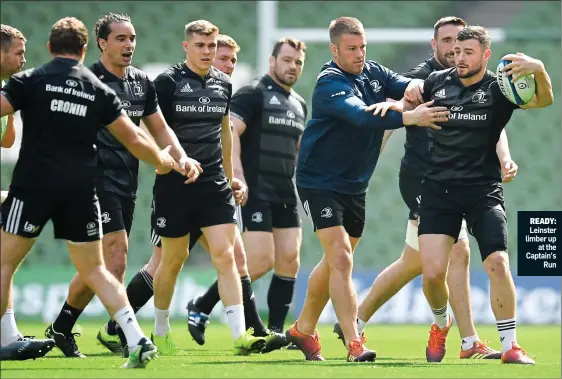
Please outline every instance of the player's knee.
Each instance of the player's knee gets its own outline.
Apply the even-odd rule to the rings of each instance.
[[[329,263],[331,270],[335,270],[343,274],[351,274],[353,263],[351,248],[347,251],[346,249],[342,249],[329,260]]]
[[[217,270],[217,271],[228,270],[235,264],[234,251],[233,247],[227,247],[225,248],[219,249],[212,254],[211,259],[213,264]]]
[[[94,289],[96,284],[104,281],[105,277],[109,274],[108,270],[102,265],[94,265],[96,266],[91,266],[82,269],[79,273],[80,276],[83,281],[90,289]]]
[[[116,277],[119,278],[124,274],[126,267],[128,249],[128,245],[126,241],[115,240],[104,248],[104,257],[107,269]]]
[[[275,262],[275,266],[276,272],[281,270],[282,272],[296,275],[299,269],[300,265],[300,259],[298,251],[286,251],[279,254]]]
[[[484,260],[483,264],[485,269],[489,276],[493,276],[497,278],[501,278],[506,277],[510,275],[509,262],[508,255],[504,252],[499,252],[499,251],[491,254]]]
[[[438,285],[442,283],[445,283],[447,274],[447,267],[442,267],[438,265],[433,265],[428,267],[424,267],[423,274],[423,281],[431,285]]]

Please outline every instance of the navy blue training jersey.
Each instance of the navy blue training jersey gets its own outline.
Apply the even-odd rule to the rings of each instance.
[[[377,163],[383,136],[385,130],[401,128],[403,124],[401,113],[391,110],[383,117],[365,111],[367,106],[384,101],[388,98],[399,100],[403,97],[406,88],[411,80],[395,73],[373,61],[366,61],[362,74],[358,75],[347,73],[332,61],[324,65],[318,77],[312,99],[312,114],[303,134],[299,153],[296,177],[297,186],[312,189],[328,190],[346,194],[360,194],[367,191],[368,184]]]

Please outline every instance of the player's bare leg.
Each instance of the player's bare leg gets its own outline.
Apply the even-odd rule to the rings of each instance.
[[[234,342],[234,350],[235,354],[245,355],[254,352],[260,352],[266,343],[264,338],[252,336],[253,330],[246,331],[242,293],[242,288],[236,264],[234,258],[234,246],[236,238],[236,224],[221,224],[202,228],[202,232],[206,239],[208,244],[208,251],[211,257],[211,260],[217,272],[218,282],[218,286],[220,297],[225,307],[225,311],[232,331]]]
[[[19,265],[23,260],[34,244],[35,240],[8,233],[3,230],[1,232],[0,272],[1,272],[0,290],[2,326],[2,345],[1,349],[0,360],[37,358],[43,356],[55,347],[53,339],[43,340],[36,340],[32,338],[25,337],[18,331],[13,312],[14,307],[12,294],[13,284],[13,276]],[[10,314],[5,313],[8,308],[12,313]]]
[[[57,347],[59,347],[66,357],[84,357],[78,349],[75,338],[79,333],[72,333],[75,324],[83,311],[91,301],[95,295],[91,288],[87,286],[85,282],[77,272],[70,283],[67,299],[60,312],[51,327],[55,331],[57,336],[64,336],[64,338],[57,338]],[[104,262],[108,271],[121,283],[123,284],[126,265],[128,246],[128,239],[125,230],[108,233],[104,235],[102,239],[103,254]],[[118,348],[121,348],[120,344],[116,342]],[[119,340],[116,335],[114,340]],[[118,334],[115,330],[112,334]]]
[[[79,274],[86,284],[91,288],[105,306],[108,312],[120,327],[127,341],[129,350],[129,359],[125,367],[144,367],[148,361],[155,357],[157,350],[149,339],[145,337],[137,321],[133,310],[129,304],[124,286],[105,268],[103,257],[101,241],[79,243],[67,242],[71,258]]]
[[[246,253],[246,260],[251,280],[256,281],[268,272],[274,267],[275,257],[275,244],[273,234],[269,232],[253,231],[247,231],[242,234],[243,243]]]
[[[153,246],[153,251],[151,256],[148,262],[144,267],[144,268],[149,275],[153,278],[154,278],[156,271],[158,268],[161,260],[162,254],[162,248],[157,246]]]
[[[172,299],[178,275],[189,255],[188,249],[189,241],[189,234],[182,237],[174,238],[161,237],[162,245],[162,253],[160,262],[153,278],[154,303],[155,311],[155,321],[153,335],[153,340],[163,355],[170,355],[174,353],[175,349],[175,345],[171,338],[171,328],[169,320],[169,309]]]
[[[516,334],[516,298],[515,287],[509,265],[509,259],[507,253],[500,251],[496,251],[485,258],[483,265],[487,273],[490,280],[490,298],[491,304],[496,320],[502,346],[502,363],[536,364],[517,343]]]
[[[266,353],[288,345],[285,335],[267,329],[262,320],[259,314],[247,266],[246,255],[240,231],[236,228],[235,233],[234,258],[242,289],[245,323],[247,329],[251,327],[254,331],[253,335],[259,337],[264,337],[266,341],[266,345],[261,352]],[[216,304],[220,299],[217,280],[207,291],[204,295],[189,301],[187,307],[189,313],[188,322],[188,331],[195,341],[200,345],[204,345],[205,341],[205,331],[209,323],[209,315]],[[204,235],[198,241],[206,251],[209,251],[209,245]]]
[[[8,233],[3,230],[1,232],[1,251],[0,255],[1,279],[0,285],[1,301],[1,315],[2,317],[5,313],[12,296],[13,276],[19,265],[23,260],[34,244],[35,240]]]
[[[446,279],[450,252],[455,239],[447,235],[433,234],[424,234],[419,237],[420,252],[420,256],[422,267],[422,274],[423,290],[426,298],[432,310],[434,317],[434,322],[431,328],[429,341],[426,350],[426,357],[429,362],[440,362],[443,358],[445,354],[445,345],[446,337],[452,324],[452,318],[448,311],[449,290]]]
[[[352,284],[351,275],[353,263],[353,252],[358,240],[357,238],[352,245],[351,239],[341,225],[318,230],[316,233],[325,253],[323,260],[316,267],[309,279],[309,285],[302,313],[293,326],[287,333],[291,341],[301,349],[308,360],[324,360],[320,355],[320,346],[318,334],[315,329],[321,313],[327,302],[328,295],[332,302],[342,329],[348,350],[347,361],[373,361],[376,356],[375,352],[367,350],[364,345],[364,340],[359,338],[356,325],[357,311],[356,295]]]

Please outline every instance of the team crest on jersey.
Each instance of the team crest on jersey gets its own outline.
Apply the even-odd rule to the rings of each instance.
[[[143,88],[140,84],[135,82],[134,86],[133,87],[133,92],[135,96],[143,96],[144,94]]]
[[[485,92],[481,90],[478,90],[472,97],[472,102],[475,103],[479,103],[481,104],[486,102],[487,100]]]
[[[263,222],[263,214],[260,212],[254,212],[251,217],[251,221],[255,223],[259,223]]]
[[[382,89],[382,87],[379,82],[378,80],[374,80],[370,82],[370,84],[374,92],[377,93]]]

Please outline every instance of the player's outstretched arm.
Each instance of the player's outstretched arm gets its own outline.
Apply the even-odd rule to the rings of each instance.
[[[136,158],[156,167],[159,174],[165,174],[178,166],[169,153],[171,146],[166,147],[162,152],[156,144],[145,131],[138,127],[130,120],[128,116],[123,113],[110,124],[107,127],[111,134],[129,150]]]
[[[397,129],[403,126],[402,115],[398,112],[391,110],[386,113],[385,117],[366,111],[367,107],[364,101],[357,96],[350,84],[345,78],[338,76],[331,76],[328,78],[322,78],[318,81],[313,98],[313,106],[317,107],[322,114],[345,122],[358,128],[377,128],[381,130]]]
[[[516,80],[519,76],[535,74],[536,91],[535,95],[529,103],[519,106],[523,109],[542,108],[552,105],[554,98],[551,81],[542,61],[533,58],[521,53],[505,55],[502,59],[512,61],[501,70],[508,72],[507,75],[513,75],[513,80]]]
[[[434,101],[429,101],[418,106],[413,110],[403,112],[403,117],[404,125],[408,126],[427,127],[438,130],[442,129],[437,123],[447,122],[450,113],[446,107],[432,107]]]

